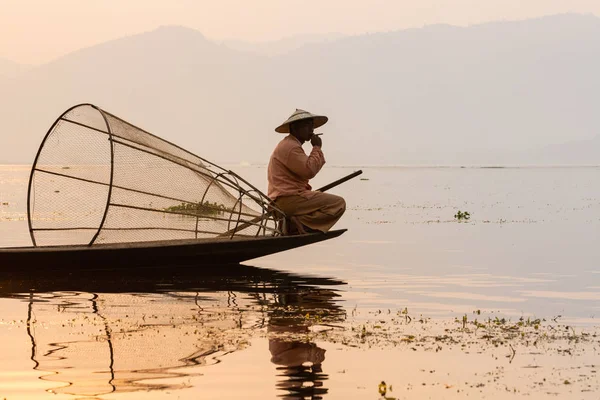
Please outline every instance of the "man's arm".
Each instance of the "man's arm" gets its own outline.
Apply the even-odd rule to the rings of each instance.
[[[309,156],[305,154],[301,147],[298,146],[293,148],[290,152],[286,164],[290,170],[299,176],[304,179],[312,179],[318,173],[325,163],[325,159],[320,146],[313,146],[312,150]]]

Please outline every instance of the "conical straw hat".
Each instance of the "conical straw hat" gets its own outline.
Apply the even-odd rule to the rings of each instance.
[[[275,129],[276,132],[281,133],[290,133],[289,125],[293,122],[312,118],[314,121],[314,129],[324,125],[328,121],[328,117],[320,115],[316,115],[304,110],[297,109],[288,119]]]

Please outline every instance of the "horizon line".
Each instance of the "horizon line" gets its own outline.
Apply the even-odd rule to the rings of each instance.
[[[550,169],[555,168],[600,168],[600,164],[386,164],[335,164],[326,166],[329,168],[369,168],[376,169],[380,168],[399,169],[422,169],[426,168],[431,169],[509,169],[546,168]],[[253,167],[267,167],[267,163],[227,162],[219,162],[220,165],[232,166],[244,168]],[[32,164],[4,163],[0,162],[0,168],[9,167],[31,168]]]

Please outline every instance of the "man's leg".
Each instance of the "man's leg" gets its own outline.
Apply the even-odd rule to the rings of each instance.
[[[301,196],[287,196],[278,198],[275,203],[284,212],[289,216],[293,216],[301,223],[309,228],[323,232],[329,231],[334,224],[338,221],[345,211],[346,205],[342,197],[330,194],[318,192],[314,192],[312,196],[308,199]]]

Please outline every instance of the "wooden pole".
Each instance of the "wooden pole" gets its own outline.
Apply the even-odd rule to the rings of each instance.
[[[317,190],[317,191],[324,192],[337,186],[362,174],[362,170],[359,170],[355,172],[335,181],[318,189]]]

